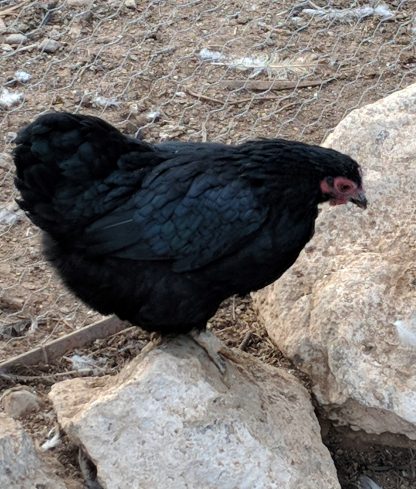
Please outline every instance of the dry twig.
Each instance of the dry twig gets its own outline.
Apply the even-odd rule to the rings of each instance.
[[[14,13],[14,11],[24,6],[24,4],[26,4],[30,2],[32,0],[24,0],[23,2],[18,4],[11,7],[9,7],[0,11],[0,17],[4,17],[10,15]]]
[[[253,332],[249,331],[247,332],[246,332],[239,346],[239,349],[244,351],[246,348],[251,338]]]
[[[32,350],[17,356],[0,364],[0,372],[15,366],[21,365],[47,364],[52,360],[61,356],[70,350],[81,347],[92,342],[97,339],[105,338],[118,332],[126,328],[126,323],[121,321],[115,317],[110,317],[87,326]]]
[[[200,100],[214,103],[219,104],[223,106],[227,106],[237,105],[250,102],[259,102],[269,100],[274,100],[282,98],[276,95],[265,96],[261,97],[249,97],[237,100],[230,100],[232,101],[223,100],[207,96],[200,93],[197,93],[188,88],[185,88],[184,91],[190,95]],[[288,109],[299,104],[299,102],[295,102],[286,105],[282,108]]]
[[[72,370],[63,372],[59,372],[48,374],[29,376],[16,374],[12,374],[4,373],[0,372],[0,378],[10,381],[15,382],[23,382],[23,383],[35,381],[39,381],[42,383],[51,384],[55,383],[57,379],[68,376],[74,376],[76,377],[92,375],[96,376],[96,374],[93,374],[92,368],[88,368],[86,369]],[[105,372],[106,374],[111,372]]]
[[[226,80],[220,83],[223,87],[234,90],[238,89],[242,89],[258,91],[291,90],[298,88],[304,88],[324,85],[337,79],[333,77],[325,80],[296,80],[298,81],[278,80],[267,81],[263,80]]]

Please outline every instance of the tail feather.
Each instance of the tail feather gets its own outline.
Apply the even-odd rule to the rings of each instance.
[[[96,117],[65,113],[50,113],[39,117],[20,132],[16,140],[17,145],[14,151],[14,160],[16,167],[15,184],[21,195],[18,203],[36,225],[54,236],[67,233],[70,228],[74,231],[74,221],[91,216],[95,204],[99,210],[100,201],[91,202],[90,208],[85,211],[83,216],[75,212],[74,199],[82,199],[87,192],[97,196],[99,190],[91,192],[91,189],[98,189],[100,184],[105,184],[105,179],[114,172],[122,171],[123,160],[127,160],[128,165],[132,166],[129,154],[134,154],[133,166],[137,169],[148,164],[152,159],[147,156],[140,158],[141,154],[154,152],[152,147],[146,143],[126,137],[108,123]]]

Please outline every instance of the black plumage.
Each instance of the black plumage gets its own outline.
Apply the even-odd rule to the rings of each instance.
[[[234,294],[245,294],[269,284],[281,276],[294,262],[313,234],[319,203],[329,200],[334,204],[350,201],[365,206],[359,165],[349,157],[333,150],[280,139],[251,141],[237,146],[208,143],[168,142],[154,145],[125,136],[105,122],[95,117],[62,113],[42,115],[19,133],[14,154],[16,169],[15,183],[21,194],[19,203],[32,221],[44,231],[45,254],[70,289],[87,304],[103,314],[115,314],[150,331],[165,333],[184,333],[194,328],[202,329],[224,299]]]

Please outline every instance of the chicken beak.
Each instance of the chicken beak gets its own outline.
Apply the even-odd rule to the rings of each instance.
[[[354,204],[363,209],[366,209],[368,204],[364,191],[363,192],[362,190],[358,192],[355,197],[350,198],[350,202],[354,203]]]

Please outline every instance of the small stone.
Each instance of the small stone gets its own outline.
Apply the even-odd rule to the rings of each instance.
[[[161,115],[160,111],[156,110],[152,110],[146,114],[146,117],[147,121],[154,122],[156,122],[160,120]]]
[[[16,46],[26,43],[28,39],[28,37],[23,34],[18,33],[14,33],[9,35],[5,37],[5,42],[9,44],[9,45]]]
[[[129,106],[129,108],[130,114],[137,115],[139,112],[139,108],[137,103],[131,103]]]
[[[17,135],[17,133],[11,131],[6,133],[6,142],[12,142],[16,139]],[[1,107],[1,103],[0,105]]]
[[[61,46],[61,43],[53,39],[50,39],[46,38],[39,44],[38,48],[42,51],[48,53],[53,53],[57,51]]]
[[[11,205],[5,206],[0,206],[0,225],[12,226],[20,221],[21,221],[22,215],[22,213],[19,209],[15,210],[16,203]]]
[[[81,35],[82,29],[81,23],[73,23],[70,28],[68,32],[68,35],[72,37],[77,38]]]
[[[19,390],[11,390],[7,392],[2,396],[1,403],[5,413],[15,419],[25,415],[31,412],[38,411],[40,408],[40,401],[38,396],[34,393],[30,391],[25,389]]]
[[[6,153],[0,153],[0,168],[6,169],[10,169],[12,165],[12,158],[10,154]]]
[[[124,5],[128,8],[136,8],[136,1],[134,0],[125,0]]]
[[[14,31],[22,33],[27,32],[32,30],[31,25],[25,22],[13,22]]]
[[[77,6],[87,6],[92,4],[93,2],[93,0],[67,0],[67,5],[70,6],[76,7]]]
[[[20,70],[17,70],[14,75],[16,80],[20,82],[21,83],[27,83],[32,77],[32,75],[24,71]]]

